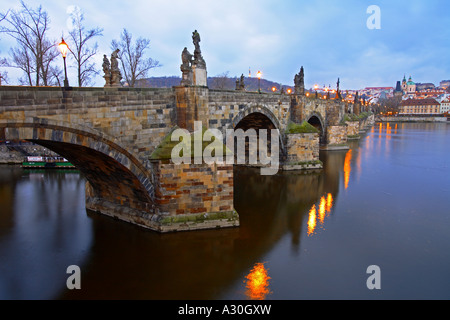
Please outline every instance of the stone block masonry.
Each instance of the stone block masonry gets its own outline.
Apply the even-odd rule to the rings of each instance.
[[[152,162],[152,171],[154,175],[155,201],[158,217],[158,231],[165,232],[230,227],[239,226],[239,217],[233,206],[233,165],[205,164],[174,164],[168,161],[157,160]]]
[[[207,118],[208,116],[208,96],[209,92],[207,87],[199,87],[189,86],[183,87],[174,87],[177,110],[176,112],[177,120],[177,124],[180,128],[184,128],[190,131],[194,131],[194,121],[201,121],[206,126],[208,122]]]
[[[216,90],[209,90],[208,112],[202,120],[208,128],[213,128],[222,129],[232,128],[237,124],[235,121],[240,119],[247,114],[248,111],[262,113],[267,116],[273,121],[275,125],[280,131],[284,131],[288,123],[290,116],[290,102],[291,98],[289,95],[271,94],[266,94],[262,95],[254,92],[248,92]]]
[[[360,137],[359,135],[360,127],[360,123],[357,121],[348,121],[346,122],[347,130],[347,136],[348,140],[357,139],[361,138]]]
[[[73,88],[69,90],[53,87],[0,87],[0,119],[6,119],[25,122],[31,122],[35,118],[51,120],[67,127],[80,126],[96,130],[116,139],[120,144],[141,159],[146,159],[170,129],[176,118],[176,106],[172,89],[130,88]]]
[[[281,167],[284,170],[292,170],[315,169],[319,169],[324,167],[319,159],[319,133],[299,133],[297,134],[286,134],[286,147],[287,153],[286,160]]]
[[[327,150],[345,150],[350,148],[347,144],[348,139],[347,136],[347,126],[345,125],[338,125],[336,126],[328,126],[327,135],[327,145],[323,147],[322,148],[322,149]]]

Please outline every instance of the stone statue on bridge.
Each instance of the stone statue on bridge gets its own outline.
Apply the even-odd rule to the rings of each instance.
[[[110,63],[106,55],[104,55],[103,61],[103,65],[102,65],[104,73],[107,74],[111,73],[110,72]]]
[[[104,56],[102,68],[103,67],[105,83],[104,87],[117,87],[121,85],[119,81],[123,78],[122,77],[119,67],[118,62],[119,57],[118,54],[120,50],[116,48],[111,55],[111,64],[105,54]]]
[[[122,78],[118,63],[119,56],[118,55],[120,50],[116,48],[111,55],[111,81],[110,86],[114,87],[119,86],[120,86],[120,81]]]
[[[305,94],[304,79],[304,71],[303,66],[302,66],[299,73],[295,75],[294,80],[294,90],[296,94],[303,95]]]
[[[105,87],[109,86],[110,84],[111,78],[111,74],[110,63],[106,55],[104,55],[103,60],[102,68],[103,68],[105,83]]]
[[[335,99],[337,100],[341,100],[342,98],[340,91],[340,79],[339,77],[337,81],[336,94]]]
[[[188,85],[203,86],[207,86],[207,80],[206,63],[201,54],[200,45],[200,36],[196,29],[192,34],[192,38],[195,49],[194,51],[194,55],[190,54],[186,47],[184,49],[181,56],[182,58],[182,63],[180,68],[182,72],[182,79],[180,84],[184,86]]]
[[[245,91],[245,85],[244,80],[245,78],[243,74],[241,74],[240,78],[236,79],[236,90],[239,91]]]
[[[191,66],[193,57],[191,53],[188,51],[186,47],[183,49],[181,57],[182,59],[182,65],[181,63],[180,69],[182,72],[182,76],[181,85],[192,85],[192,68]]]
[[[201,41],[199,33],[195,30],[192,35],[192,37],[193,43],[195,47],[194,54],[194,59],[193,64],[201,68],[206,68],[206,64],[201,54],[201,52],[199,42]]]

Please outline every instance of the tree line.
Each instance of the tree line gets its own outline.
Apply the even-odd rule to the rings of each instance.
[[[19,10],[10,9],[6,12],[0,12],[0,35],[7,35],[16,40],[16,46],[10,49],[9,57],[0,57],[0,84],[4,82],[8,83],[8,75],[4,68],[9,67],[16,68],[22,71],[22,76],[18,79],[19,85],[36,86],[61,86],[64,79],[64,71],[55,60],[60,54],[57,46],[59,41],[50,38],[48,33],[51,21],[47,11],[40,6],[36,8],[29,7],[22,0]],[[68,40],[70,47],[68,55],[71,59],[71,66],[77,70],[77,85],[81,87],[93,85],[95,76],[99,75],[101,65],[97,66],[93,59],[98,52],[98,44],[94,39],[103,36],[103,29],[99,27],[86,27],[83,11],[76,7],[70,14],[71,27],[68,33]],[[124,84],[133,87],[138,79],[145,78],[150,70],[162,66],[159,62],[145,55],[150,48],[150,40],[142,37],[138,38],[134,41],[131,33],[125,27],[118,38],[111,41],[111,50],[119,49],[120,67]]]

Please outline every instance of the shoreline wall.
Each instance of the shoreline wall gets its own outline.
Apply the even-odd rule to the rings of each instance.
[[[441,122],[445,123],[446,122],[450,123],[450,118],[444,117],[430,117],[410,116],[406,116],[397,117],[393,116],[387,117],[382,117],[378,116],[376,120],[378,121],[385,122]]]

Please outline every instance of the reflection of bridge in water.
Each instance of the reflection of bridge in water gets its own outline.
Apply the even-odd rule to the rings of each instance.
[[[133,230],[128,225],[120,224],[97,215],[91,215],[93,223],[93,254],[88,268],[83,268],[83,284],[87,289],[102,284],[101,290],[66,290],[62,298],[104,298],[185,299],[214,299],[228,287],[252,271],[255,262],[260,262],[263,257],[286,236],[291,238],[291,249],[299,254],[301,239],[308,236],[309,211],[313,205],[320,205],[322,196],[330,194],[333,199],[333,206],[343,186],[345,151],[322,153],[321,158],[324,163],[324,171],[305,173],[283,173],[273,176],[261,176],[256,168],[235,167],[235,205],[241,216],[240,228],[223,229],[219,232],[207,231],[161,235]],[[144,283],[148,290],[137,289],[130,277]],[[112,275],[117,275],[114,282],[110,280]],[[121,263],[116,265],[115,259],[120,259]],[[330,209],[329,215],[333,215],[333,208]],[[242,283],[243,291],[247,283]]]

